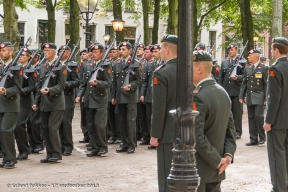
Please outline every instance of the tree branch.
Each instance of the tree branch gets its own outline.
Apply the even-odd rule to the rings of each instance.
[[[224,4],[227,0],[224,0],[224,1],[212,8],[207,12],[201,16],[198,26],[199,29],[200,27],[201,26],[203,21],[206,16],[216,9]]]
[[[54,6],[54,10],[55,9],[57,2],[57,0],[55,0],[54,4],[53,8]]]

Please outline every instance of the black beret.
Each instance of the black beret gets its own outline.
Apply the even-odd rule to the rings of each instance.
[[[32,54],[36,53],[36,51],[38,51],[37,55],[41,56],[42,53],[41,50],[35,49],[31,49]]]
[[[131,49],[132,47],[131,43],[127,41],[123,41],[125,42],[121,42],[118,47],[119,47],[119,50],[121,46],[126,46]]]
[[[45,48],[50,48],[56,50],[57,48],[57,46],[53,43],[44,43],[42,46],[43,50]]]
[[[159,49],[160,51],[161,48],[159,44],[154,44],[156,45],[151,46],[150,50],[151,52],[155,49]]]
[[[261,62],[262,61],[266,61],[268,59],[265,57],[260,57]]]
[[[26,48],[25,49],[24,47],[23,52],[29,53],[27,54],[32,55],[32,51],[30,49]]]
[[[83,52],[87,52],[88,53],[89,52],[88,49],[89,48],[85,48],[80,51],[80,56]]]
[[[67,50],[71,51],[71,48],[69,46],[63,45],[59,47],[58,52],[61,50],[63,50],[65,47],[65,50]]]
[[[118,47],[117,46],[113,46],[111,50],[118,50]]]
[[[234,47],[238,47],[239,46],[235,43],[233,42],[229,44],[227,48],[229,51],[229,49]]]
[[[212,60],[211,56],[208,52],[201,50],[195,50],[193,53],[193,60],[194,62],[203,61],[208,61],[212,62]]]
[[[140,45],[137,47],[144,48],[145,48],[145,46],[142,42],[138,44]]]
[[[194,48],[194,50],[203,50],[207,47],[206,46],[204,43],[200,42],[199,43],[198,42]],[[199,49],[196,48],[200,47],[199,48]]]
[[[105,47],[104,49],[104,46],[97,42],[98,43],[94,43],[93,46],[92,44],[90,49],[91,51],[94,50],[99,50],[104,51]]]
[[[14,47],[14,45],[10,42],[3,42],[2,44],[1,42],[0,48],[10,47]]]
[[[261,52],[260,51],[256,49],[253,49],[249,51],[248,54],[248,55],[251,54],[256,53],[261,54]]]
[[[287,46],[288,46],[288,40],[284,37],[276,37],[272,39],[272,43],[278,43],[283,44]]]
[[[166,34],[163,38],[162,36],[161,42],[166,42],[170,43],[175,44],[177,45],[178,41],[178,36],[176,35],[167,34],[167,36]]]

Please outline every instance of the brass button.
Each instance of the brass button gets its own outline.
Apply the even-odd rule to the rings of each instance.
[[[253,82],[252,80],[251,82]]]
[[[102,93],[101,96],[103,95]]]
[[[90,91],[90,95],[92,92],[93,91]]]
[[[253,92],[252,90],[251,92]]]
[[[123,75],[122,77],[124,77]]]
[[[230,81],[229,82],[230,84]]]
[[[231,74],[230,71],[229,74]]]
[[[123,81],[120,82],[123,83]]]
[[[10,98],[13,99],[13,97]]]
[[[124,70],[121,71],[124,72]]]
[[[58,96],[57,94],[56,96]]]
[[[251,87],[252,87],[252,86],[251,85]]]
[[[92,87],[91,85],[90,87]]]

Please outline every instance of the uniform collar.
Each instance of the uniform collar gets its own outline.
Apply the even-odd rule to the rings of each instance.
[[[198,83],[196,86],[196,87],[200,86],[203,82],[210,80],[212,80],[212,77],[208,77],[203,79],[199,82]]]

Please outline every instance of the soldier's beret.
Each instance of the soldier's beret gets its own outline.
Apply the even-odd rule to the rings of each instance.
[[[146,46],[141,42],[140,42],[138,47],[143,48]]]
[[[111,50],[118,50],[118,47],[117,46],[113,46]]]
[[[284,37],[276,37],[272,39],[272,43],[278,43],[283,44],[287,46],[288,46],[288,40]]]
[[[159,49],[160,51],[160,45],[158,44],[154,44],[156,45],[152,45],[150,49],[151,53],[154,49]]]
[[[268,59],[265,57],[260,57],[261,62],[262,61],[266,61]]]
[[[218,60],[217,59],[213,59],[212,62],[217,62]]]
[[[208,61],[212,62],[212,60],[211,56],[208,52],[201,50],[195,50],[193,53],[193,61],[196,62],[204,61]]]
[[[255,53],[261,54],[261,52],[260,51],[256,49],[253,49],[249,51],[248,54],[249,55]]]
[[[91,47],[90,49],[91,51],[94,50],[99,50],[104,51],[105,47],[104,49],[104,46],[97,42],[98,43],[94,43]]]
[[[162,36],[161,42],[166,42],[170,43],[175,44],[177,45],[178,41],[178,36],[176,35],[169,34],[165,35],[163,38]]]
[[[227,48],[229,51],[229,49],[234,47],[238,47],[238,45],[234,42],[233,42],[229,44]]]
[[[29,53],[27,54],[32,55],[32,51],[30,49],[26,48],[25,49],[24,47],[23,52]]]
[[[31,49],[32,54],[36,53],[37,49]],[[40,57],[42,53],[41,50],[38,50],[37,56],[38,54]]]
[[[131,43],[127,41],[123,41],[125,42],[121,42],[118,47],[119,47],[120,50],[121,46],[127,46],[128,49],[131,49],[132,47]]]
[[[44,43],[42,46],[43,50],[45,48],[50,48],[56,50],[57,48],[57,46],[53,43]]]
[[[80,56],[83,52],[87,52],[88,53],[89,52],[88,49],[89,48],[85,48],[80,51]]]
[[[63,50],[63,49],[71,51],[71,48],[69,46],[63,45],[59,47],[58,52],[61,50]]]
[[[150,50],[152,47],[152,45],[148,45],[143,49],[146,50]]]
[[[9,47],[14,47],[14,45],[10,42],[3,42],[2,44],[1,42],[0,49],[2,48]]]
[[[194,50],[203,50],[207,47],[206,46],[204,43],[200,42],[199,43],[198,42],[194,48]]]

